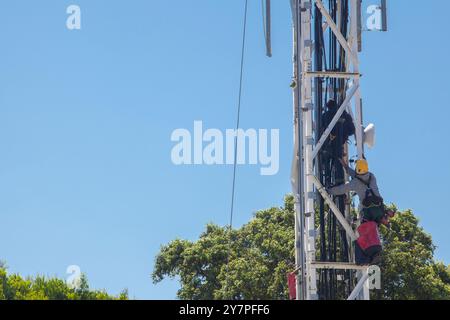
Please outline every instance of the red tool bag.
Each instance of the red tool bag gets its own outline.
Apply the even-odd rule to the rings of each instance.
[[[296,298],[296,274],[294,273],[289,273],[288,276],[288,280],[289,298],[291,300],[295,300]]]
[[[370,263],[374,256],[382,251],[381,241],[378,230],[378,226],[376,222],[371,221],[361,224],[359,228],[358,227],[358,232],[360,236],[356,242],[357,248],[361,250],[364,256],[362,257],[358,257],[358,250],[357,251],[356,259],[358,264],[363,264]]]

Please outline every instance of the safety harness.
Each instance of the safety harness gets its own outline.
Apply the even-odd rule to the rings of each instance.
[[[364,181],[364,180],[357,176],[356,177],[359,181],[363,183],[367,188],[366,192],[365,197],[362,201],[363,209],[362,211],[363,215],[363,220],[367,222],[368,221],[373,221],[379,224],[385,214],[384,205],[384,199],[376,195],[370,185],[372,180],[372,174],[370,174],[368,182]]]
[[[357,176],[356,177],[359,181],[363,183],[367,188],[365,195],[365,197],[362,203],[365,208],[368,208],[376,206],[382,206],[384,202],[383,198],[380,197],[376,195],[370,185],[372,180],[373,175],[370,172],[368,182],[364,181],[364,180]]]

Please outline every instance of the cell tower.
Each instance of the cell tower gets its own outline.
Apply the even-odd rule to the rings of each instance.
[[[348,159],[353,147],[344,141],[343,125],[340,120],[345,110],[352,117],[356,130],[355,136],[356,146],[354,153],[358,159],[363,159],[365,138],[360,83],[359,53],[362,49],[361,41],[362,23],[361,0],[290,0],[293,18],[293,84],[295,148],[292,169],[292,184],[295,197],[295,235],[297,276],[296,281],[296,295],[298,300],[335,299],[369,299],[369,267],[357,266],[354,262],[354,242],[358,236],[352,228],[353,219],[350,195],[332,198],[325,189],[330,186],[343,183],[349,180],[339,159],[344,158]],[[328,100],[334,100],[337,105],[337,111],[332,119],[324,121],[325,105]],[[380,12],[383,29],[386,29],[386,1],[382,1]],[[335,133],[331,139],[331,132]]]

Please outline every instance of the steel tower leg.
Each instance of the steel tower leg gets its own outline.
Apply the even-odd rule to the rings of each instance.
[[[301,89],[300,80],[300,65],[299,61],[300,53],[300,31],[299,27],[300,15],[300,9],[298,0],[291,0],[291,4],[293,19],[293,93],[294,115],[294,135],[295,147],[292,171],[292,180],[293,190],[295,197],[295,260],[297,272],[296,283],[296,300],[306,300],[306,272],[305,261],[304,238],[304,220],[303,175],[304,168],[303,165],[303,156],[302,152],[303,146],[303,134],[300,104]]]
[[[304,236],[305,240],[306,278],[306,297],[309,301],[318,299],[317,290],[317,276],[315,271],[311,267],[312,263],[316,260],[316,254],[315,201],[315,192],[313,180],[314,170],[312,153],[314,142],[313,129],[313,113],[312,78],[307,75],[312,69],[313,44],[311,31],[312,25],[312,2],[309,0],[301,0],[301,17],[300,21],[301,35],[300,51],[301,84],[301,115],[303,119],[303,137],[304,179],[305,185],[304,192],[305,206],[304,210],[305,220],[305,232]]]

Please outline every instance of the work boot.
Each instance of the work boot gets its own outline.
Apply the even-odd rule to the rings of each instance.
[[[379,266],[380,265],[382,261],[382,256],[380,251],[379,253],[375,254],[376,255],[372,258],[371,263],[371,265],[375,265]]]

